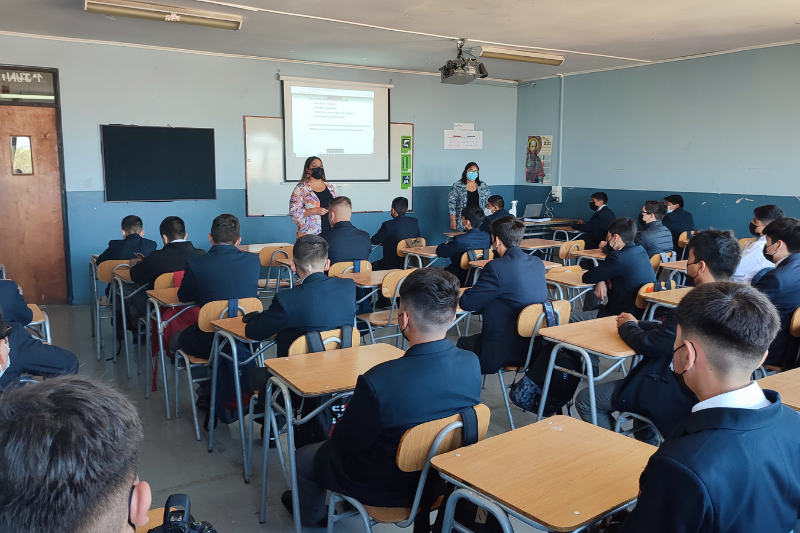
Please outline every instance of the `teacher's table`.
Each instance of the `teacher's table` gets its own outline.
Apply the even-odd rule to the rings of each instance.
[[[417,261],[420,268],[427,268],[434,264],[439,257],[436,253],[437,246],[423,246],[425,247],[405,248],[400,251],[406,255],[404,265],[407,270],[411,258],[414,257]],[[423,258],[430,260],[427,265],[423,264]]]
[[[543,235],[553,232],[552,227],[571,223],[577,221],[577,219],[557,218],[551,218],[547,220],[523,220],[525,227],[525,236],[528,237],[538,235]]]
[[[405,352],[389,344],[381,343],[356,347],[271,359],[264,363],[273,375],[268,381],[266,391],[265,436],[270,435],[266,424],[271,424],[274,434],[278,435],[275,411],[286,416],[289,463],[291,486],[297,488],[297,480],[294,439],[294,426],[303,424],[315,418],[316,414],[340,398],[351,396],[358,377],[380,363],[400,358]],[[298,420],[292,413],[292,402],[290,390],[303,398],[320,397],[320,407]],[[265,523],[269,444],[264,442],[262,473],[261,504],[259,523]],[[293,518],[296,533],[301,533],[299,502],[297,491],[292,490]],[[278,389],[278,396],[273,401],[273,389]],[[281,395],[283,399],[283,407],[277,400]]]
[[[567,300],[573,302],[592,289],[595,284],[583,282],[582,278],[585,271],[576,266],[571,270],[567,270],[556,272],[547,272],[545,278],[548,284],[554,286],[557,290],[559,294],[559,299],[564,299],[564,290],[575,290],[575,295]]]
[[[656,309],[659,307],[673,308],[677,307],[685,295],[689,293],[692,289],[691,287],[685,288],[648,293],[642,296],[643,299],[648,302],[650,307],[649,311],[646,315],[648,320],[652,320]]]
[[[538,420],[542,420],[547,395],[551,381],[553,368],[588,381],[592,419],[592,423],[597,425],[595,392],[594,387],[595,382],[603,379],[623,364],[627,358],[637,355],[620,337],[616,325],[616,316],[608,317],[544,328],[540,328],[539,332],[545,340],[555,343],[551,353],[546,373],[546,377],[538,412]],[[556,366],[555,362],[558,352],[563,348],[580,353],[586,369],[586,374]],[[590,353],[611,361],[611,366],[599,376],[594,376]]]
[[[498,518],[506,531],[513,532],[508,514],[537,529],[554,532],[569,532],[579,530],[633,504],[639,494],[639,479],[649,459],[658,448],[570,417],[558,415],[524,427],[489,438],[475,444],[436,456],[432,460],[432,466],[440,472],[441,477],[459,487],[448,502],[442,530],[449,533],[453,525],[455,504],[458,499],[467,499],[488,510]]]
[[[587,258],[593,260],[594,266],[598,266],[598,261],[602,261],[606,259],[606,254],[598,249],[593,249],[591,250],[585,250],[575,251],[571,252],[571,256],[578,257],[577,265],[580,265],[580,263],[583,258]]]
[[[781,402],[795,410],[800,412],[800,368],[778,373],[758,380],[759,386],[763,389],[768,389],[773,390],[779,393],[781,397]]]

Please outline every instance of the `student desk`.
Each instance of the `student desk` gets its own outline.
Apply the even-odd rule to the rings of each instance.
[[[382,283],[384,276],[400,269],[391,269],[389,270],[365,271],[357,273],[351,272],[336,275],[336,277],[347,279],[351,279],[355,282],[356,286],[367,289],[372,289],[370,292],[355,302],[359,304],[370,297],[381,289]]]
[[[568,241],[577,239],[583,232],[574,229],[570,226],[553,226],[550,228],[553,232],[552,239],[557,240],[556,236],[560,233],[564,233],[564,241]]]
[[[781,396],[782,403],[795,410],[800,412],[800,368],[794,369],[779,373],[757,380],[762,389],[769,389],[778,392]]]
[[[152,359],[154,355],[150,353],[151,347],[151,333],[150,321],[155,319],[159,345],[159,357],[163,381],[166,411],[166,419],[170,419],[168,384],[166,372],[166,353],[164,347],[163,334],[167,325],[188,309],[197,305],[192,302],[181,302],[177,296],[178,288],[164,288],[166,289],[147,290],[146,317],[147,324],[146,329],[146,369],[144,382],[145,392],[145,398],[149,398],[151,387],[149,387]],[[185,307],[165,321],[161,319],[161,307],[168,308]],[[152,386],[154,390],[157,379],[154,377]]]
[[[652,320],[654,315],[655,310],[659,307],[673,308],[677,307],[685,295],[689,293],[692,289],[691,287],[650,293],[643,296],[643,299],[648,302],[650,307],[649,311],[646,315],[648,320]]]
[[[461,489],[455,494],[479,502],[500,506],[501,521],[510,515],[535,528],[555,532],[576,531],[632,504],[638,497],[640,476],[656,447],[592,425],[571,417],[558,415],[548,419],[486,439],[473,445],[436,456],[432,460],[432,465],[443,478]],[[447,505],[450,512],[445,515],[443,531],[451,532],[454,506]],[[514,532],[511,524],[507,522],[507,530]]]
[[[444,232],[444,234],[447,238],[447,243],[455,237],[461,235],[462,235],[466,232],[451,231],[449,232]]]
[[[593,260],[594,266],[598,266],[598,261],[602,261],[606,259],[606,254],[600,250],[596,249],[591,250],[583,250],[570,252],[572,256],[578,257],[577,265],[580,265],[580,263],[583,258],[587,258]]]
[[[134,290],[126,296],[124,293],[124,285],[133,284],[130,275],[130,265],[126,264],[122,264],[115,267],[112,277],[114,282],[114,287],[111,292],[112,302],[112,329],[116,338],[116,327],[117,307],[120,306],[122,312],[120,314],[122,321],[122,330],[125,336],[123,342],[125,352],[127,372],[127,377],[131,379],[130,366],[130,357],[127,336],[127,317],[125,311],[125,300],[129,300],[134,294],[146,289],[144,285]],[[139,362],[137,357],[137,374],[139,371]],[[114,363],[116,363],[116,350],[113,357]]]
[[[426,268],[434,264],[439,257],[436,253],[437,246],[423,246],[425,247],[409,248],[402,249],[402,253],[406,254],[404,265],[404,269],[407,269],[411,258],[416,258],[420,268]],[[423,265],[423,257],[430,260],[427,265]]]
[[[163,522],[165,507],[154,509],[147,511],[148,523],[142,526],[137,527],[134,533],[148,533],[148,531],[162,525]]]
[[[275,258],[275,263],[277,263],[279,268],[278,279],[281,279],[281,272],[284,268],[287,272],[290,286],[290,288],[293,288],[294,284],[295,273],[291,270],[291,263],[292,259],[285,257]]]
[[[479,269],[483,269],[487,263],[492,260],[485,260],[481,259],[481,260],[470,261],[469,264],[472,267]],[[543,261],[544,266],[546,271],[558,266],[563,266],[559,263],[547,261]]]
[[[576,266],[573,270],[557,272],[547,272],[545,278],[548,284],[553,286],[557,289],[560,299],[564,299],[564,289],[570,290],[574,290],[576,294],[572,298],[568,298],[571,303],[594,288],[594,284],[583,282],[582,278],[585,271]]]
[[[545,340],[556,343],[551,353],[542,394],[542,399],[546,398],[551,381],[553,368],[587,380],[588,384],[593,424],[597,425],[595,392],[594,387],[595,382],[603,379],[623,364],[627,358],[637,355],[620,337],[616,325],[616,317],[612,316],[603,318],[545,328],[540,328],[539,332]],[[573,350],[579,353],[583,359],[585,374],[555,366],[556,357],[561,348]],[[611,366],[599,376],[594,376],[590,353],[612,361]],[[545,401],[540,401],[537,420],[542,420]]]
[[[555,218],[551,218],[548,220],[534,220],[528,221],[521,219],[525,227],[525,236],[528,237],[536,235],[544,235],[551,232],[553,226],[555,226],[572,223],[577,221],[577,219]]]
[[[28,308],[31,310],[33,315],[32,320],[27,327],[33,330],[35,334],[42,342],[51,343],[51,332],[49,318],[36,304],[28,304]]]
[[[670,272],[668,280],[672,280],[676,274],[685,274],[688,263],[688,260],[682,260],[673,262],[661,263],[659,266],[660,269]]]
[[[400,358],[405,352],[389,344],[380,343],[356,347],[273,359],[264,363],[273,375],[266,384],[265,441],[263,448],[261,503],[259,523],[265,522],[269,446],[268,442],[269,430],[267,424],[271,425],[276,436],[278,435],[274,412],[286,415],[287,433],[291,486],[297,488],[297,480],[293,426],[303,424],[313,419],[318,412],[340,398],[352,395],[358,377],[380,363]],[[322,406],[297,421],[292,414],[292,400],[290,390],[303,398],[331,396],[322,402]],[[295,533],[301,533],[300,513],[297,490],[292,490],[292,498]],[[271,399],[275,389],[283,399],[283,406]]]
[[[259,254],[262,249],[266,247],[274,247],[291,246],[291,243],[268,243],[264,244],[255,244],[239,245],[238,248],[239,250],[252,253]]]
[[[552,259],[552,250],[555,248],[559,248],[563,243],[559,241],[537,238],[531,238],[521,241],[520,248],[530,254],[534,254],[537,250],[541,250],[548,259]]]

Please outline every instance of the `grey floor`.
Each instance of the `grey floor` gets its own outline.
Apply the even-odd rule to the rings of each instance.
[[[94,341],[90,332],[90,307],[49,306],[42,309],[50,316],[53,343],[73,351],[80,361],[82,374],[112,383],[136,405],[144,424],[145,438],[139,468],[139,477],[151,485],[153,493],[153,508],[162,507],[170,493],[186,493],[191,497],[193,515],[197,519],[210,521],[221,533],[265,531],[287,533],[293,530],[292,518],[280,504],[280,495],[286,489],[276,453],[270,453],[266,524],[258,524],[261,485],[260,476],[263,449],[258,438],[253,447],[253,477],[250,485],[243,482],[239,429],[237,423],[228,426],[220,424],[215,432],[213,453],[207,453],[207,433],[201,428],[201,442],[195,440],[190,403],[195,397],[189,394],[185,381],[181,382],[181,416],[168,421],[165,417],[164,395],[161,385],[148,399],[144,399],[144,373],[136,375],[135,350],[132,354],[132,379],[127,379],[124,356],[115,363],[104,360],[112,355],[111,335],[107,334],[107,342],[100,361],[96,358]],[[490,375],[481,399],[492,411],[489,436],[510,430],[497,377]],[[363,527],[356,517],[337,522],[336,531],[362,533]],[[534,422],[536,416],[512,407],[517,428]],[[171,396],[174,380],[173,367],[167,367]],[[478,333],[481,323],[473,319],[469,333]],[[514,522],[517,532],[533,531],[522,523]],[[381,525],[374,528],[379,531],[398,530],[394,525]],[[451,333],[454,342],[457,336],[454,328]],[[615,373],[612,377],[622,377]]]

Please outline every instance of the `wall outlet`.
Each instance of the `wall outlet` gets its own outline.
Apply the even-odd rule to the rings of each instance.
[[[551,198],[553,203],[561,203],[562,201],[562,187],[560,186],[553,186],[551,189],[551,194],[550,192]]]

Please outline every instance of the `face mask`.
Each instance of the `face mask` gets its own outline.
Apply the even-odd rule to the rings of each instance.
[[[318,180],[323,179],[324,179],[325,175],[324,172],[324,168],[320,167],[318,167],[311,170],[311,177]]]
[[[688,266],[695,264],[697,264],[700,262],[696,262],[694,263],[687,263],[687,267],[685,273],[687,279],[691,281],[691,284],[688,286],[694,287],[695,285],[695,280],[696,278],[699,274],[694,275],[696,276],[691,276],[688,272]]]
[[[676,208],[674,205],[672,206],[668,206],[668,211],[669,213],[673,212]]]
[[[608,241],[603,248],[603,254],[604,252],[607,256],[608,255],[612,252],[616,250],[614,248]]]
[[[402,335],[405,340],[410,342],[408,338],[405,333],[405,331],[408,327],[408,321],[405,328],[400,328],[400,331]],[[399,325],[399,316],[398,318],[398,327]],[[408,319],[408,316],[406,312],[407,317],[407,321]]]
[[[468,171],[466,175],[469,180],[472,181],[476,180],[478,177],[478,172],[476,171]]]
[[[484,211],[485,216],[487,216],[487,217],[493,214],[492,210],[489,208],[485,208]]]
[[[679,384],[683,392],[690,395],[694,395],[695,393],[688,386],[685,382],[684,375],[688,369],[684,370],[683,372],[679,373],[674,370],[673,362],[671,360],[670,365],[670,369],[674,377]],[[685,346],[685,343],[678,348],[673,350],[673,357],[676,352]]]
[[[643,226],[647,224],[646,223],[644,220],[644,215],[641,213],[640,213],[637,220],[639,225]]]
[[[598,207],[597,205],[591,202],[589,204],[590,209],[594,211],[597,211]]]
[[[757,226],[753,223],[751,222],[749,225],[749,230],[752,235],[758,237],[760,237],[761,234],[757,232]]]
[[[767,248],[770,247],[766,245],[762,248],[762,252],[764,256],[768,261],[773,263],[775,262],[774,258],[774,254],[771,254],[767,252]],[[769,246],[771,246],[775,244],[774,242],[773,244]]]
[[[5,368],[0,367],[0,378],[7,371],[10,366],[10,344],[8,344],[9,352],[7,359],[7,362]],[[0,343],[9,342],[6,337],[6,341],[0,341]]]

